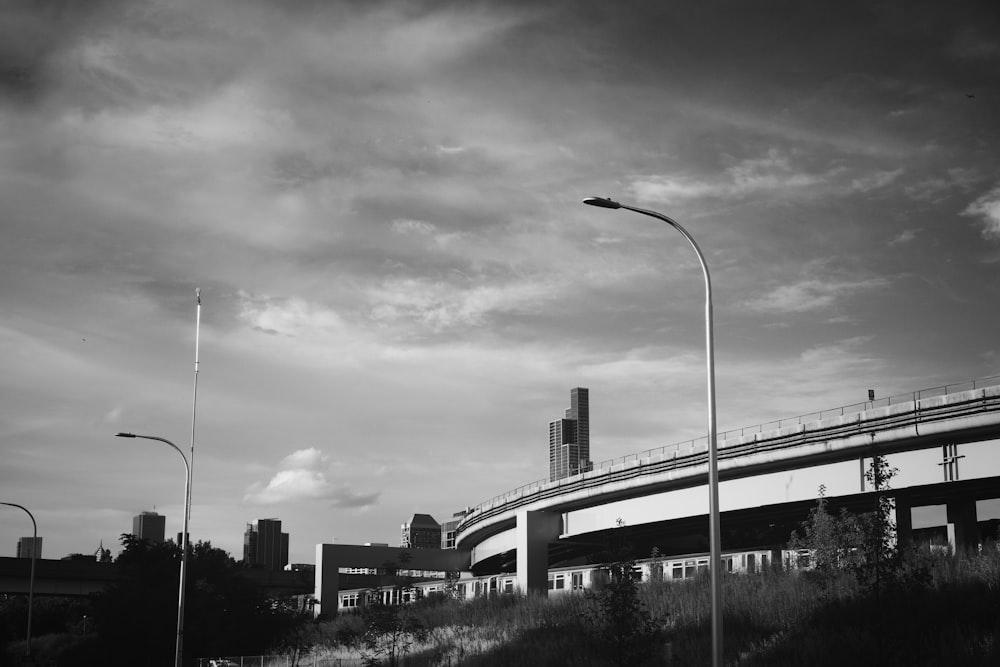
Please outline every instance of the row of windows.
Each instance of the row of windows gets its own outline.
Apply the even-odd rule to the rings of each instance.
[[[582,590],[584,587],[584,572],[579,572],[561,573],[551,575],[548,580],[548,590],[563,590],[567,588],[567,582],[571,590]]]
[[[708,571],[710,560],[706,555],[686,558],[648,561],[635,564],[634,570],[635,580],[687,579]],[[608,580],[608,570],[599,566],[592,566],[582,569],[567,568],[549,572],[548,577],[548,591],[582,590]],[[516,588],[516,577],[511,575],[492,575],[455,583],[455,591],[459,599],[503,593],[513,593]],[[411,602],[424,595],[447,590],[444,582],[428,582],[408,589],[375,591],[368,592],[366,601],[380,601],[384,604],[395,604]],[[753,573],[767,569],[771,563],[770,551],[760,550],[726,555],[722,558],[723,570],[730,573],[738,572]],[[340,593],[340,608],[353,608],[362,604],[357,591]]]

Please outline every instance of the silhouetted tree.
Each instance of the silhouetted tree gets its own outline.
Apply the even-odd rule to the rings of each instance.
[[[171,542],[156,545],[127,534],[120,538],[124,549],[116,561],[122,578],[94,599],[94,618],[104,661],[108,665],[172,665],[175,645],[180,548]],[[223,655],[260,655],[280,642],[281,634],[289,629],[292,618],[288,606],[268,600],[260,586],[246,577],[227,552],[211,546],[210,542],[199,542],[189,548],[184,631],[185,664],[196,665],[196,658]]]

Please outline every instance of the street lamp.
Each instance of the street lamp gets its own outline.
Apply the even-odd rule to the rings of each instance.
[[[182,667],[183,636],[186,572],[186,568],[188,552],[188,533],[191,499],[191,472],[188,460],[181,449],[167,439],[160,437],[121,432],[116,434],[116,437],[145,439],[159,441],[168,445],[178,452],[183,460],[186,472],[185,479],[184,514],[183,524],[182,551],[180,568],[175,655],[175,667]]]
[[[721,574],[721,536],[718,487],[718,467],[715,386],[712,292],[709,271],[703,254],[692,236],[677,222],[663,214],[650,210],[629,206],[607,198],[590,197],[583,200],[584,204],[611,209],[624,209],[659,219],[678,230],[688,241],[697,255],[703,271],[706,295],[705,315],[708,409],[709,492],[711,605],[713,667],[720,667],[723,662],[723,630]]]
[[[0,505],[4,505],[18,508],[27,513],[33,524],[33,537],[29,581],[28,608],[26,645],[25,656],[30,658],[31,654],[32,607],[33,605],[33,595],[35,575],[35,566],[37,555],[38,546],[37,529],[37,524],[31,512],[23,506],[15,503],[5,502],[0,502]]]

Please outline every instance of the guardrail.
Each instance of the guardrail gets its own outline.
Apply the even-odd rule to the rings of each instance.
[[[790,426],[859,413],[881,407],[920,400],[953,393],[1000,385],[1000,375],[934,387],[811,413],[717,433],[717,440],[720,451],[727,448],[726,440],[734,440],[751,434],[782,429]],[[594,465],[588,473],[604,471],[610,473],[631,463],[657,458],[662,459],[677,459],[682,451],[685,458],[708,451],[708,435],[678,443],[606,460]],[[552,490],[581,478],[582,474],[556,480],[542,479],[521,486],[494,497],[466,510],[465,517],[457,529],[459,533],[477,522],[473,515],[525,496],[537,493],[546,487]]]

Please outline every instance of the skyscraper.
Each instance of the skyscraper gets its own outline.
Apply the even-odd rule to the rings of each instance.
[[[549,423],[549,447],[550,481],[559,479],[591,470],[589,442],[589,390],[585,388],[575,388],[571,390],[571,406],[565,412],[565,417]]]
[[[243,562],[246,567],[255,567],[278,571],[283,570],[288,561],[289,543],[289,534],[281,532],[281,521],[275,517],[267,519],[259,519],[256,523],[247,525],[244,537],[244,555]]]
[[[32,558],[33,555],[36,559],[42,558],[42,537],[23,537],[18,539],[17,546],[17,558]]]
[[[161,515],[154,511],[144,511],[133,517],[133,525],[132,534],[137,538],[146,540],[154,544],[159,544],[163,542],[165,538],[165,516]]]
[[[407,548],[432,548],[441,549],[442,533],[441,525],[430,515],[426,514],[414,514],[410,522],[401,525],[401,546]]]

